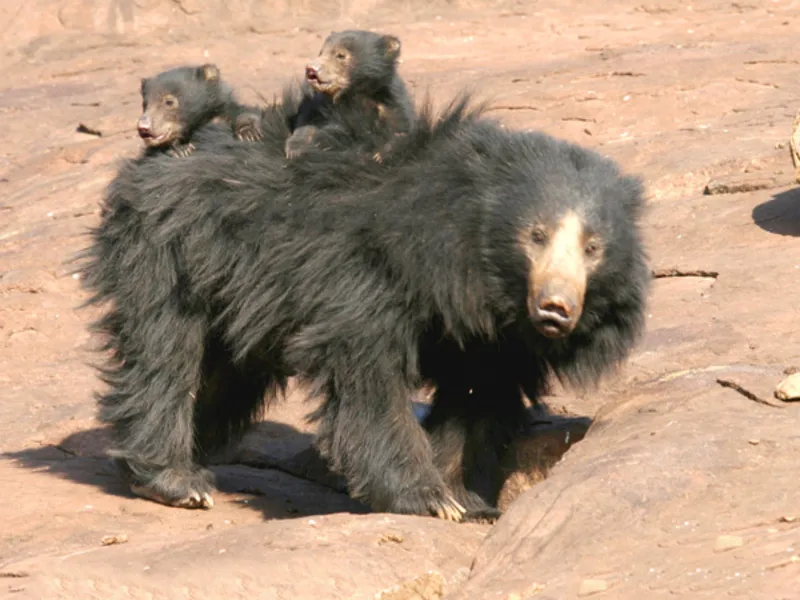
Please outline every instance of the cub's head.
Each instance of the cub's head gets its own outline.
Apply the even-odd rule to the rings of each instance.
[[[192,130],[215,116],[225,101],[226,89],[221,81],[219,69],[213,63],[195,67],[179,67],[161,73],[154,77],[141,79],[142,113],[137,122],[137,132],[147,147],[163,147],[185,140],[190,134]]]
[[[396,62],[400,54],[401,44],[397,37],[367,31],[351,30],[331,33],[325,41],[317,58],[308,63],[306,67],[306,78],[309,84],[315,91],[328,95],[336,102],[346,92],[370,94],[390,86],[396,72]]]

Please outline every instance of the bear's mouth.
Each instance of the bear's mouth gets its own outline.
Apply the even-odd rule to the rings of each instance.
[[[339,93],[342,87],[335,79],[331,80],[325,80],[321,78],[318,71],[313,69],[308,69],[307,71],[306,78],[310,86],[315,92],[324,94],[330,96],[334,96]]]
[[[148,146],[157,146],[163,143],[165,136],[160,136],[156,137],[151,134],[147,135],[141,136],[144,143]]]
[[[150,131],[139,131],[139,135],[146,146],[153,147],[162,145],[172,140],[172,132],[167,132],[160,135],[156,136]]]
[[[558,339],[567,337],[572,331],[575,325],[575,320],[571,317],[570,312],[559,307],[543,307],[539,306],[535,310],[532,315],[534,328],[542,335],[550,339]]]
[[[306,79],[314,88],[327,86],[329,83],[321,78],[319,74],[319,69],[314,66],[310,66],[306,68]]]
[[[308,81],[311,87],[316,91],[322,93],[326,92],[332,88],[332,83],[328,81],[321,80],[317,75],[313,77],[309,77]]]
[[[571,331],[570,323],[565,323],[555,318],[544,317],[544,318],[537,320],[534,325],[537,331],[542,335],[550,339],[560,339],[568,336]]]

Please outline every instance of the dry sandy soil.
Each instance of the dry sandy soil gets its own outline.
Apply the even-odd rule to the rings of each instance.
[[[650,598],[800,598],[800,405],[778,401],[771,394],[785,369],[800,365],[800,203],[787,144],[800,96],[797,50],[800,3],[651,0],[588,2],[297,0],[9,0],[0,6],[0,455],[0,597],[41,598],[491,599]],[[649,208],[645,228],[653,266],[663,274],[654,282],[646,337],[624,369],[590,396],[560,392],[548,399],[553,425],[530,429],[505,496],[508,512],[494,526],[371,513],[346,496],[309,449],[310,430],[301,417],[310,407],[292,397],[215,468],[222,486],[213,511],[190,511],[164,507],[130,495],[104,457],[108,436],[94,419],[93,391],[100,389],[87,354],[89,310],[75,310],[84,298],[68,258],[86,243],[85,230],[98,220],[98,202],[119,158],[137,154],[138,79],[177,64],[215,61],[246,101],[269,97],[289,78],[296,76],[330,30],[343,27],[374,28],[399,35],[404,43],[402,72],[418,96],[430,91],[442,102],[467,85],[493,102],[493,114],[515,128],[537,128],[598,150],[646,179]],[[537,484],[546,466],[582,435],[590,419],[590,429]],[[101,131],[101,137],[76,132],[79,123]]]

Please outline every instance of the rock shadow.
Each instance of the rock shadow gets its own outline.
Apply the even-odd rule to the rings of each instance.
[[[756,206],[751,213],[754,223],[764,230],[775,234],[789,236],[800,236],[800,188],[795,188],[774,195],[770,200]]]

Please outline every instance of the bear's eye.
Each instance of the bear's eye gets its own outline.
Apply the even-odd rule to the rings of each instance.
[[[543,244],[547,241],[548,237],[546,232],[542,227],[534,228],[531,234],[531,238],[534,243],[539,245]]]
[[[587,242],[584,249],[585,255],[588,257],[592,257],[596,255],[600,248],[600,243],[596,240],[592,239]]]
[[[169,107],[173,107],[177,106],[178,102],[176,98],[172,96],[167,96],[164,98],[164,102],[165,106]]]
[[[347,57],[346,53],[340,51],[336,53],[336,58],[341,61],[345,60]]]

